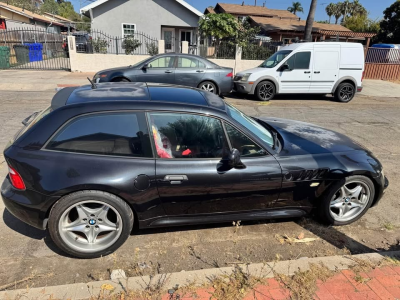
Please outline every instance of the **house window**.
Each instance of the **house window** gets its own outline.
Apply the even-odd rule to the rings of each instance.
[[[122,34],[123,38],[125,38],[129,36],[134,35],[136,28],[136,24],[134,24],[122,23]]]
[[[1,19],[0,17],[0,29],[6,29],[6,24],[5,19]]]
[[[191,37],[192,39],[192,31],[187,31],[181,30],[180,33],[181,42],[186,41],[187,41],[190,45],[192,41]]]

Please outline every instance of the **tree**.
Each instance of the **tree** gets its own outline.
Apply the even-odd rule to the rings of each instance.
[[[378,33],[380,28],[379,22],[369,19],[367,15],[361,14],[363,15],[356,15],[348,17],[344,23],[343,24],[345,27],[355,32],[367,32]]]
[[[301,12],[302,14],[304,12],[303,7],[302,7],[300,2],[294,2],[293,1],[292,6],[288,7],[288,9],[287,10],[292,13],[296,15],[297,12]]]
[[[9,1],[4,1],[2,2],[6,2],[14,6],[18,7],[34,12],[38,11],[37,10],[35,6],[31,0],[7,0]]]
[[[234,41],[234,43],[243,48],[247,46],[249,43],[249,41],[253,41],[255,39],[256,35],[260,33],[261,30],[260,27],[252,27],[249,21],[248,17],[243,23],[239,22],[239,27],[236,36],[231,37]]]
[[[58,3],[54,0],[44,0],[44,1],[41,7],[40,8],[41,13],[45,13],[46,12],[51,14],[58,15],[59,13],[59,7]]]
[[[340,2],[336,3],[338,4],[334,4],[333,9],[333,14],[335,18],[335,24],[338,24],[338,22],[340,18],[342,15],[341,7],[342,3]]]
[[[200,32],[204,37],[211,36],[215,38],[215,56],[217,56],[218,51],[221,40],[225,38],[236,37],[239,30],[239,22],[235,17],[230,14],[223,13],[221,14],[208,14],[202,17],[199,22],[199,28]]]
[[[334,14],[335,8],[335,4],[333,3],[329,3],[331,4],[327,5],[325,9],[327,14],[329,17],[329,23],[331,23],[331,18]]]
[[[350,14],[352,9],[352,5],[349,0],[345,0],[344,2],[340,2],[339,7],[340,10],[343,17],[342,21],[345,22],[348,15],[349,14]]]
[[[377,38],[380,42],[400,44],[400,0],[398,0],[394,3],[384,11],[384,18],[380,24],[380,31]]]
[[[307,19],[305,29],[304,40],[309,41],[313,40],[312,39],[312,32],[315,14],[317,4],[317,0],[311,0],[310,9]]]

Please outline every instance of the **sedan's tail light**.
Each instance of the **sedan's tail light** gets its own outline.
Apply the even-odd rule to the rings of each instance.
[[[25,185],[23,180],[19,173],[13,168],[10,166],[8,166],[9,170],[9,174],[11,182],[14,188],[21,190],[25,190]]]
[[[233,73],[231,72],[227,74],[226,77],[234,78],[233,77]]]

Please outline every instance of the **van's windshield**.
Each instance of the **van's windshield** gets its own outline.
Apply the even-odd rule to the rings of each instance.
[[[273,68],[276,66],[286,57],[293,51],[291,50],[282,50],[277,52],[261,64],[260,67],[265,68]]]

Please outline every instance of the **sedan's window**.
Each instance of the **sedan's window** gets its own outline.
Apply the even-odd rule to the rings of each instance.
[[[240,111],[234,107],[228,104],[226,104],[227,106],[227,110],[230,116],[262,140],[270,146],[274,145],[273,144],[273,138],[271,132],[253,119]]]
[[[205,69],[206,67],[206,65],[202,62],[197,59],[193,58],[183,57],[179,57],[178,62],[178,68],[192,68]]]
[[[174,66],[175,57],[173,56],[166,56],[154,60],[149,63],[148,66],[150,68],[173,68]]]
[[[52,150],[92,154],[138,157],[152,157],[152,151],[144,113],[111,113],[107,114],[92,114],[76,118],[70,122],[51,140],[46,148]]]
[[[242,157],[253,157],[264,156],[266,155],[266,151],[265,151],[245,135],[229,124],[225,123],[225,127],[232,146],[233,148],[238,149]]]
[[[158,158],[164,158],[168,159],[177,158],[193,159],[198,158],[222,158],[229,150],[229,149],[221,122],[214,118],[196,115],[185,114],[152,113],[150,116],[152,130],[155,146]]]

